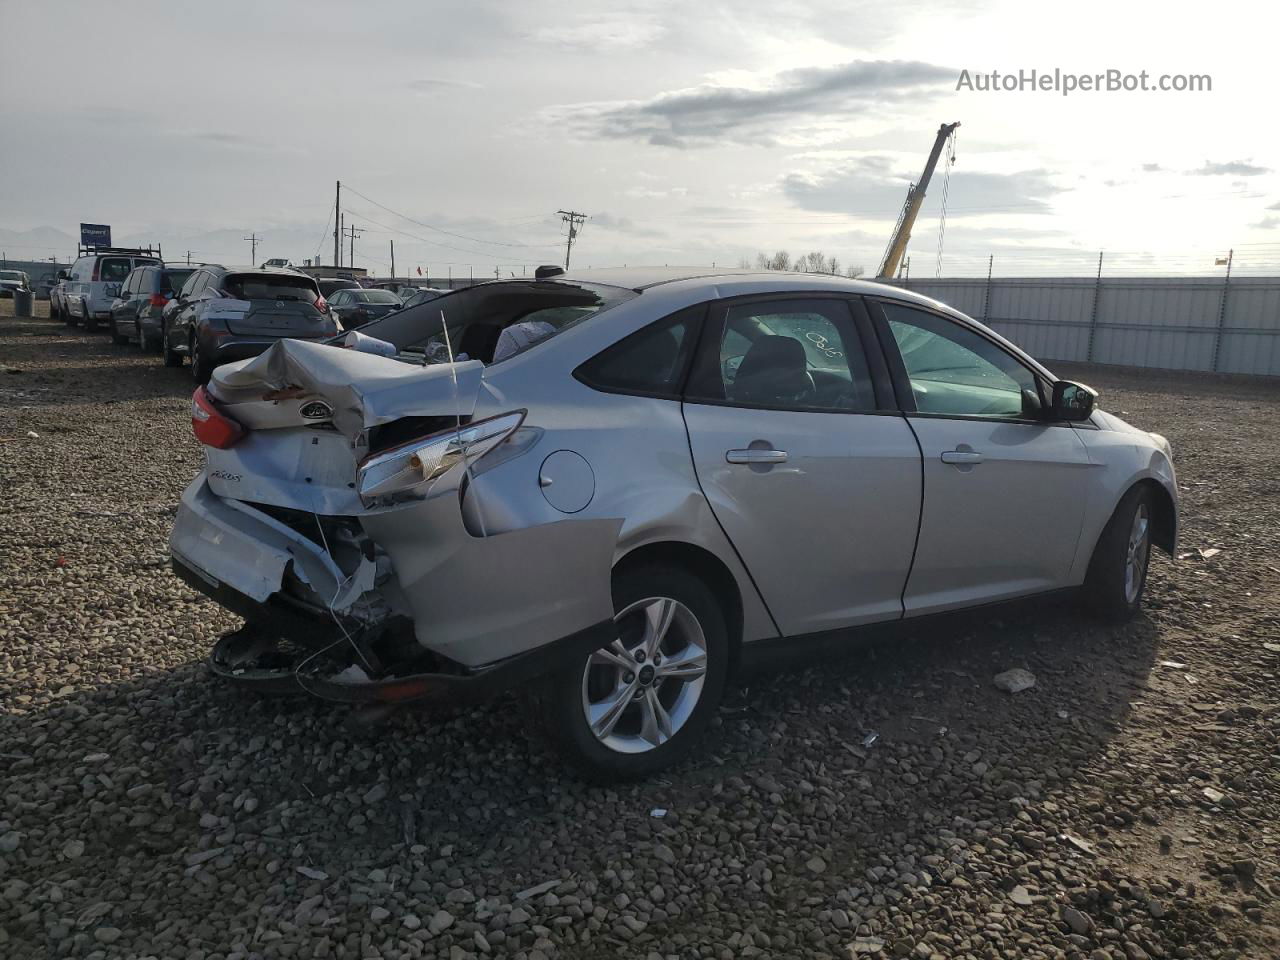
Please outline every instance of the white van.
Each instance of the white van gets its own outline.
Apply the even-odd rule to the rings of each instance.
[[[86,330],[95,330],[98,322],[110,319],[112,305],[119,293],[122,283],[133,269],[140,266],[163,265],[159,248],[82,247],[64,286],[64,320],[71,325],[82,322]]]

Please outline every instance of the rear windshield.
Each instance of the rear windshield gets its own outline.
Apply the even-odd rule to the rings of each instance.
[[[194,268],[185,270],[166,270],[161,273],[160,291],[176,291],[180,290],[194,270]]]
[[[421,356],[426,363],[446,362],[451,355],[491,363],[524,351],[599,313],[637,296],[634,290],[610,286],[562,281],[545,282],[507,281],[482,284],[446,294],[416,308],[399,311],[358,327],[363,333],[393,343],[402,355]]]
[[[354,298],[362,302],[376,304],[398,303],[400,299],[388,291],[380,290],[368,290],[354,293]]]
[[[134,267],[129,258],[117,257],[105,257],[100,261],[99,270],[99,280],[106,282],[123,282]]]
[[[18,280],[23,279],[24,275],[20,272],[14,271],[0,271],[0,279],[14,279]]]
[[[256,274],[229,275],[223,283],[223,288],[228,295],[236,299],[253,300],[273,300],[296,301],[311,303],[317,299],[318,291],[313,282],[305,278],[286,275]]]

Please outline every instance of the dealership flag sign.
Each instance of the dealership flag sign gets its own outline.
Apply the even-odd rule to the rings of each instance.
[[[109,225],[80,223],[80,241],[83,246],[111,246],[111,229]]]

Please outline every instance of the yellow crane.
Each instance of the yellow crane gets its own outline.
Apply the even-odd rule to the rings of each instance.
[[[877,279],[892,279],[898,271],[914,225],[935,167],[947,140],[961,124],[957,122],[941,125],[919,182],[909,185],[905,203],[900,214],[893,234],[877,274]]]

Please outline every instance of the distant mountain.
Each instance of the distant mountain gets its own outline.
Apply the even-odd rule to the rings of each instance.
[[[56,228],[45,226],[40,226],[29,230],[19,231],[0,228],[0,249],[11,259],[37,260],[56,255],[61,261],[75,256],[77,244],[77,237]]]

